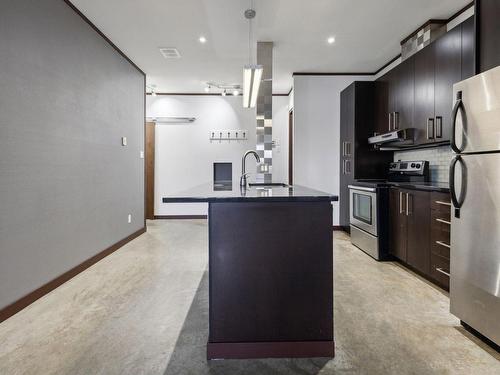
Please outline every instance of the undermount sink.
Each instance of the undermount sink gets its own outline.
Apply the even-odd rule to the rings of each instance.
[[[284,183],[249,183],[249,186],[252,187],[252,186],[257,187],[289,187],[289,185]]]

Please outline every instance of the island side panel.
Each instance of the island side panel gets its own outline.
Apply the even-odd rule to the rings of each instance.
[[[329,201],[307,202],[232,202],[210,203],[209,210],[209,273],[210,307],[209,348],[229,348],[224,358],[232,357],[230,345],[215,345],[226,343],[262,343],[255,351],[256,356],[333,356],[333,263],[332,240],[332,207]],[[251,353],[242,353],[240,344],[233,357],[252,357]],[[246,347],[252,352],[252,345]]]

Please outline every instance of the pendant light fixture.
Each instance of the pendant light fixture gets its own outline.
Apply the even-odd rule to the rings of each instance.
[[[262,65],[252,64],[252,21],[256,14],[255,9],[247,9],[244,14],[249,23],[249,63],[244,66],[243,79],[243,106],[246,108],[252,108],[256,106],[259,88],[262,79],[263,67]]]

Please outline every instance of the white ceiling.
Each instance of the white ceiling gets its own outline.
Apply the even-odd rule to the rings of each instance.
[[[207,81],[231,84],[242,84],[242,66],[248,62],[248,24],[243,15],[244,10],[249,8],[250,0],[73,0],[74,5],[84,14],[147,74],[147,84],[156,84],[159,92],[202,92]],[[446,19],[470,2],[469,0],[254,0],[257,15],[254,22],[254,40],[275,42],[273,93],[286,93],[291,89],[293,72],[374,72],[399,53],[401,40],[429,19]],[[165,60],[159,52],[158,47],[176,47],[182,56],[179,60]],[[327,44],[326,39],[333,34],[337,41],[332,45]],[[202,35],[207,38],[207,43],[201,44],[197,39]]]

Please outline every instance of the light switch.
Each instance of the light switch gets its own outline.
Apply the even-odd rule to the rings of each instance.
[[[127,138],[126,137],[122,137],[122,146],[126,146],[127,144]]]
[[[131,223],[132,219],[132,215],[130,214],[128,214],[128,223]]]
[[[140,153],[140,158],[143,159],[144,159],[144,151],[141,150]]]

